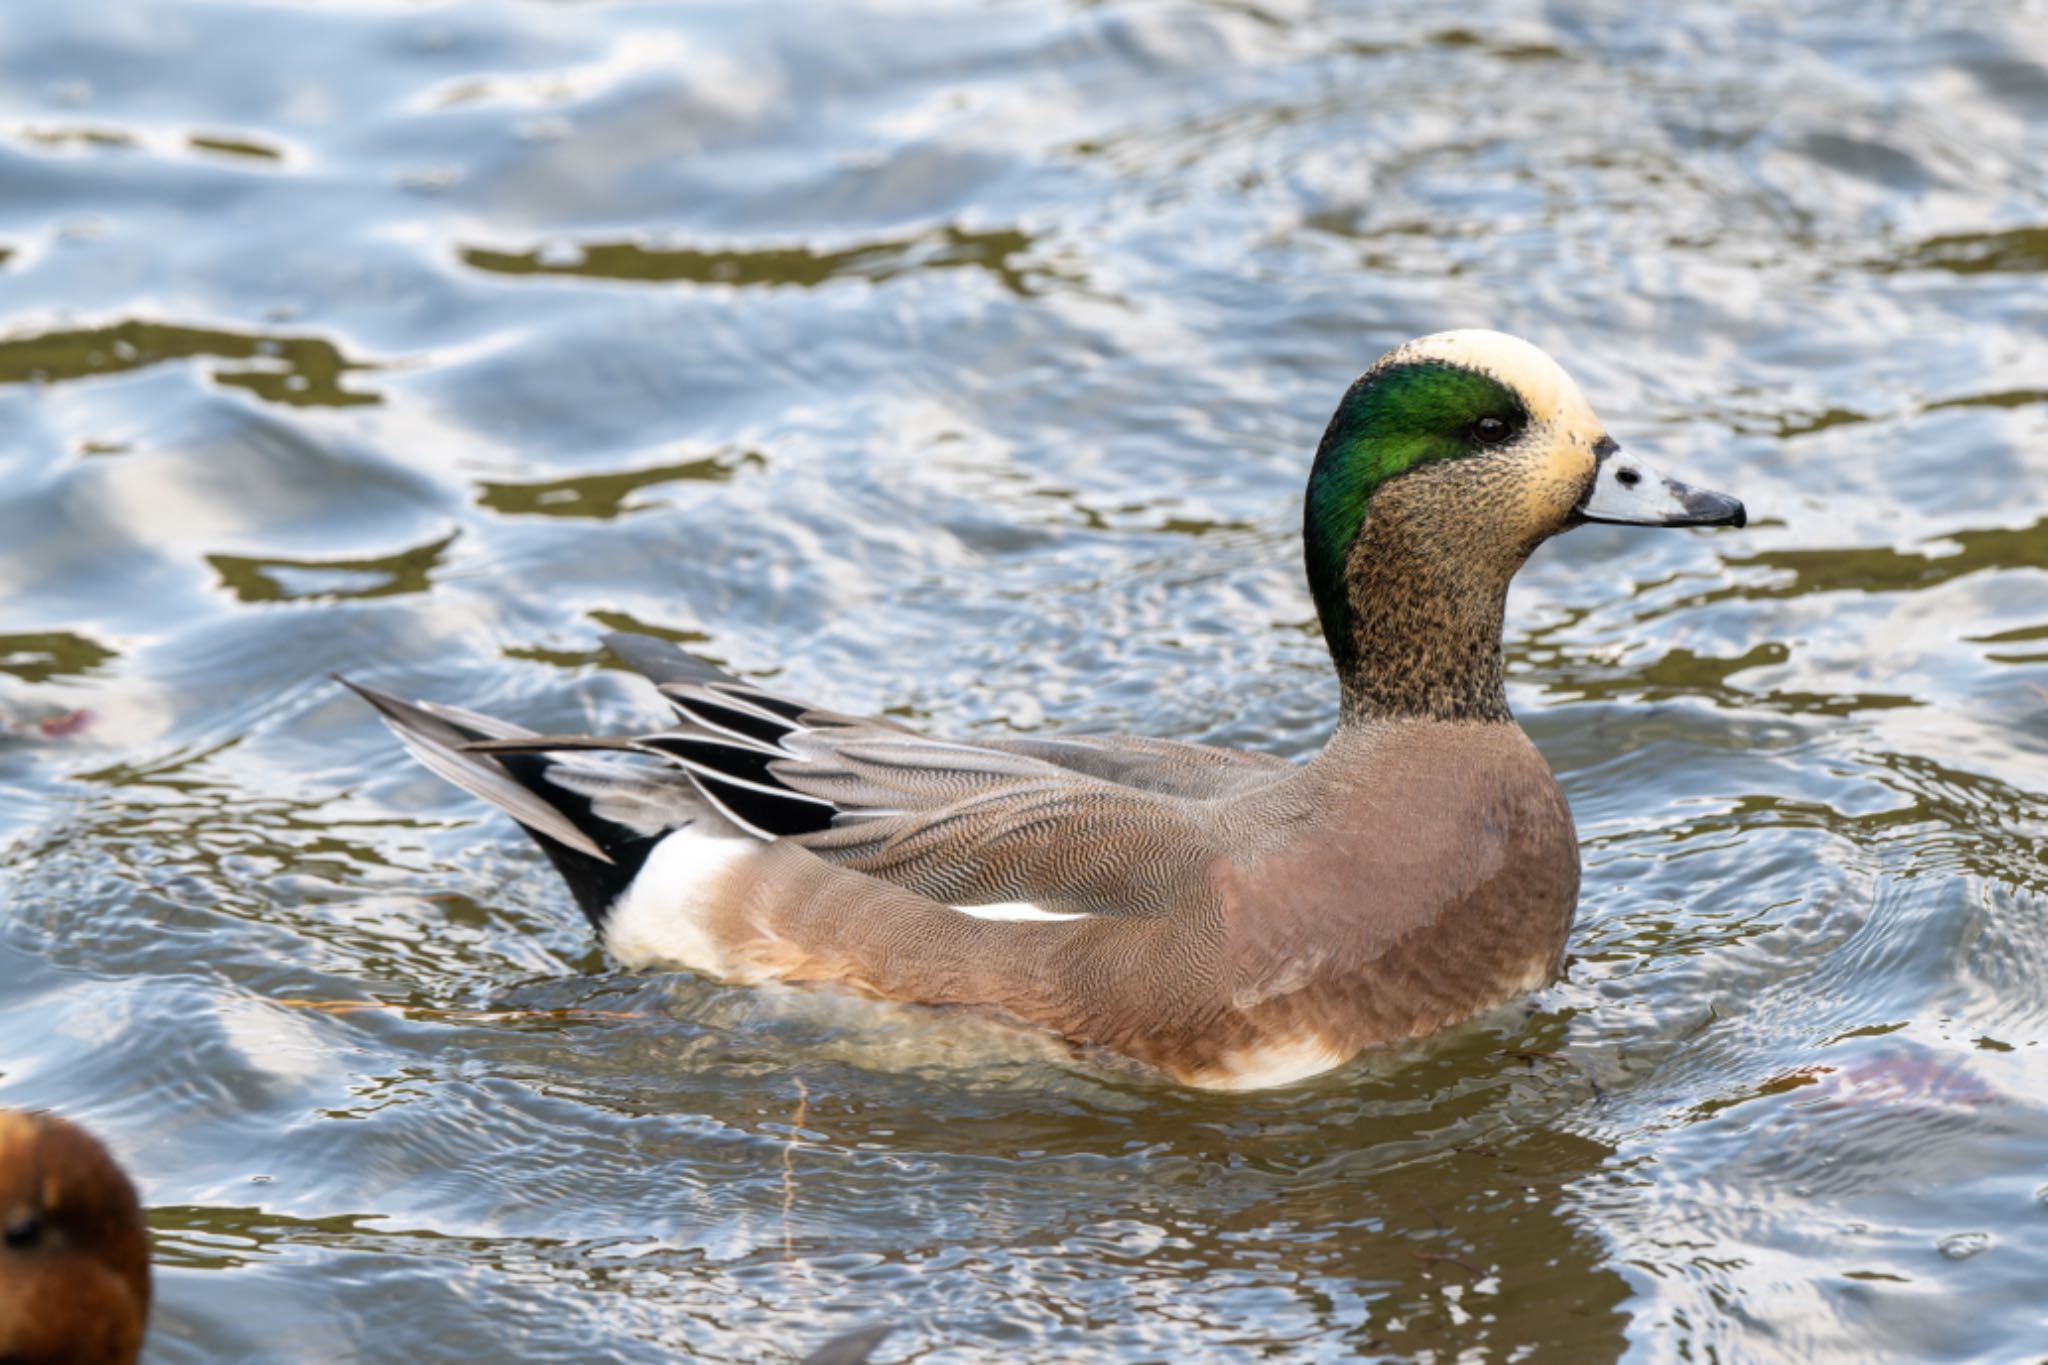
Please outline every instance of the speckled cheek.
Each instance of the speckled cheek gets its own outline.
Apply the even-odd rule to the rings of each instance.
[[[1594,479],[1597,463],[1594,447],[1604,434],[1596,427],[1590,432],[1572,431],[1554,445],[1545,462],[1545,469],[1550,485],[1563,499],[1566,509],[1577,504]]]
[[[1532,462],[1522,490],[1525,517],[1532,529],[1545,533],[1559,529],[1588,489],[1594,476],[1596,460],[1591,447],[1602,435],[1596,424],[1588,436],[1574,425],[1560,426]]]

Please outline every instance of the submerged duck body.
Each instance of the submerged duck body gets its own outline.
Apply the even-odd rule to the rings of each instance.
[[[476,713],[363,692],[424,764],[519,819],[557,865],[611,954],[627,967],[699,970],[727,980],[835,983],[899,1001],[980,1007],[1149,1064],[1187,1085],[1231,1089],[1284,1084],[1339,1065],[1367,1047],[1423,1035],[1538,985],[1556,969],[1575,909],[1580,869],[1569,808],[1548,766],[1509,714],[1500,668],[1507,582],[1542,540],[1587,520],[1663,525],[1743,524],[1741,504],[1667,480],[1618,450],[1567,375],[1536,347],[1499,333],[1466,331],[1421,338],[1382,357],[1345,395],[1316,453],[1304,515],[1309,580],[1340,682],[1339,724],[1310,762],[1155,739],[1085,736],[956,742],[778,696],[644,636],[610,636],[612,649],[652,680],[679,715],[673,728],[637,737],[541,736]]]
[[[102,1146],[80,1127],[50,1115],[0,1109],[0,1360],[25,1365],[129,1365],[140,1352],[150,1300],[149,1242],[134,1187]]]

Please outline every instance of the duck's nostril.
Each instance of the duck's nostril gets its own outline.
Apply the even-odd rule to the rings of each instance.
[[[1637,470],[1627,467],[1617,470],[1615,477],[1617,482],[1624,487],[1634,488],[1640,481],[1641,475]]]

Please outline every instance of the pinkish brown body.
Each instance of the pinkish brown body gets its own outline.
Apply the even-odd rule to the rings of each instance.
[[[614,958],[631,967],[697,970],[729,980],[832,983],[894,1000],[983,1008],[1146,1063],[1187,1084],[1225,1089],[1282,1084],[1337,1066],[1363,1049],[1426,1034],[1543,982],[1560,960],[1575,907],[1580,869],[1570,812],[1552,773],[1509,713],[1500,668],[1508,580],[1542,541],[1584,519],[1741,525],[1741,504],[1664,480],[1618,452],[1569,378],[1536,348],[1494,332],[1427,337],[1388,354],[1348,392],[1319,449],[1305,516],[1311,585],[1340,682],[1339,724],[1309,763],[1155,739],[1080,736],[953,742],[778,696],[646,637],[611,636],[612,648],[653,681],[681,718],[671,729],[628,738],[540,737],[483,716],[366,693],[422,762],[521,819],[557,864]]]

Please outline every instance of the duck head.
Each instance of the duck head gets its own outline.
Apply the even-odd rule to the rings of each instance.
[[[1306,568],[1323,630],[1342,681],[1347,719],[1412,716],[1447,720],[1508,718],[1498,660],[1507,581],[1543,540],[1588,521],[1658,526],[1743,526],[1746,510],[1732,497],[1687,486],[1619,449],[1565,370],[1538,347],[1492,330],[1461,330],[1421,337],[1386,354],[1349,388],[1323,436],[1310,477],[1305,509]]]
[[[105,1149],[81,1128],[53,1116],[0,1109],[0,1360],[21,1365],[124,1365],[137,1359],[150,1299],[149,1246],[135,1189]]]

